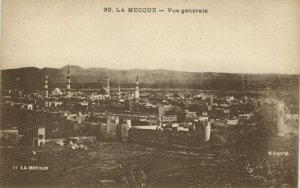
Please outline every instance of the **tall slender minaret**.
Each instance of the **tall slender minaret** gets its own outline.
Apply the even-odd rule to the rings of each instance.
[[[106,89],[106,93],[109,97],[110,93],[110,88],[109,81],[109,77],[107,74],[106,79],[106,86],[105,91]]]
[[[45,98],[48,98],[48,74],[46,70],[45,82],[44,85],[45,94]]]
[[[67,81],[67,85],[66,92],[67,90],[67,94],[69,97],[71,93],[70,92],[71,86],[70,83],[71,85],[70,75],[69,64],[68,66],[68,70]]]
[[[136,82],[136,86],[134,95],[135,99],[139,99],[139,78],[137,75]]]
[[[242,88],[243,96],[245,96],[245,75],[243,73],[242,78]]]
[[[121,96],[121,92],[120,85],[119,83],[118,92],[118,97],[120,100]]]
[[[152,74],[150,73],[147,83],[148,88],[150,85],[151,83],[152,85]]]

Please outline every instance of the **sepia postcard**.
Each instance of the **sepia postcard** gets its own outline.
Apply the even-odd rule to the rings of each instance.
[[[93,187],[116,188],[216,187],[224,188],[237,187],[271,187],[290,188],[298,187],[299,141],[300,41],[300,0],[164,0],[160,1],[150,0],[1,0],[1,107],[0,118],[0,187]]]

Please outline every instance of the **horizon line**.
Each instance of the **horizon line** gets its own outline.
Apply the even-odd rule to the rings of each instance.
[[[204,72],[199,71],[198,72],[194,71],[178,70],[160,68],[150,69],[135,68],[125,69],[106,68],[104,67],[91,67],[85,68],[79,65],[76,65],[68,64],[60,68],[52,67],[45,67],[41,68],[33,66],[27,66],[15,68],[11,68],[3,69],[1,67],[1,71],[12,70],[28,68],[35,68],[40,70],[47,69],[58,69],[56,70],[62,69],[69,66],[72,67],[78,67],[85,70],[88,69],[102,69],[119,70],[124,70],[129,71],[134,70],[138,70],[157,71],[159,70],[164,71],[172,71],[176,72],[195,73],[211,73],[230,74],[241,74],[256,75],[254,74],[261,75],[287,75],[296,76],[300,76],[300,74],[279,73],[271,73],[273,72],[265,73],[258,73],[240,72],[231,72],[207,71],[202,71]]]

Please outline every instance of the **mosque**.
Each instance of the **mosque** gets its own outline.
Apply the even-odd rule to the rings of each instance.
[[[68,64],[67,82],[66,87],[66,91],[64,94],[59,88],[55,88],[51,93],[52,96],[58,96],[63,95],[68,98],[70,98],[71,97],[73,93],[71,91],[71,77],[69,65]],[[106,83],[104,87],[103,88],[105,98],[110,98],[111,96],[110,80],[108,74],[106,77]],[[139,78],[137,75],[136,80],[136,86],[134,91],[132,94],[132,98],[136,99],[137,101],[140,97],[139,86]],[[47,98],[49,97],[48,77],[48,73],[46,72],[44,84],[44,97]],[[119,84],[118,91],[118,95],[117,93],[119,100],[121,97],[121,89]]]

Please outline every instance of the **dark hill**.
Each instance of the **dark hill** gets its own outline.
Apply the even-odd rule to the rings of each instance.
[[[119,70],[100,68],[92,68],[84,69],[78,66],[70,66],[71,80],[72,88],[101,88],[105,81],[106,75],[109,75],[112,88],[115,87],[120,83],[124,87],[133,87],[135,84],[136,76],[139,75],[139,78],[141,87],[164,88],[190,88],[216,90],[237,90],[241,91],[243,88],[243,79],[244,81],[244,90],[288,90],[298,88],[298,75],[266,74],[243,74],[215,73],[203,73],[187,72],[167,70],[145,70],[139,69],[123,70]],[[19,89],[38,90],[43,88],[44,77],[45,77],[47,71],[49,78],[49,87],[52,88],[59,87],[64,88],[66,84],[67,70],[69,68],[65,65],[62,69],[46,68],[40,69],[33,67],[14,69],[1,70],[1,83],[2,89]]]

